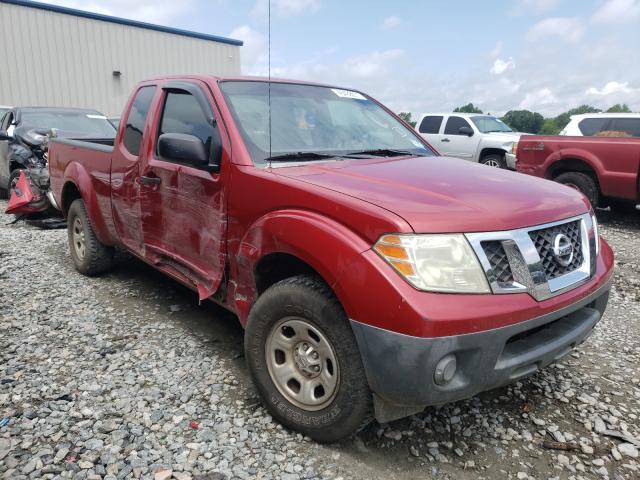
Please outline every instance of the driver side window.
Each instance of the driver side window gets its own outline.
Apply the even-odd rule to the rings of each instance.
[[[446,135],[465,135],[461,133],[459,131],[460,128],[465,127],[471,128],[468,122],[464,119],[456,116],[451,116],[447,121],[444,133]]]
[[[207,152],[210,152],[214,133],[214,128],[209,122],[206,115],[195,97],[188,92],[178,91],[169,91],[166,95],[158,133],[158,137],[163,134],[170,133],[178,133],[192,135],[200,139],[206,148]]]

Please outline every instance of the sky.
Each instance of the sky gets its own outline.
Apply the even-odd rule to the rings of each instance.
[[[271,76],[317,81],[365,91],[398,112],[407,111],[416,116],[428,112],[449,111],[470,101],[487,112],[500,115],[511,109],[530,109],[550,117],[585,103],[604,109],[616,103],[626,103],[635,111],[640,111],[640,0],[463,0],[446,2],[429,0],[366,1],[362,0],[271,0]],[[44,0],[49,3],[244,40],[241,56],[243,74],[265,76],[268,72],[268,0],[184,0],[160,2],[156,0]]]

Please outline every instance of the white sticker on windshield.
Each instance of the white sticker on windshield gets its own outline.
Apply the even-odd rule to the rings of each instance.
[[[96,119],[106,120],[107,118],[106,116],[100,115],[90,114],[86,114],[87,118]]]
[[[417,140],[418,139],[412,138],[410,140],[413,145],[419,148],[424,148],[424,145]]]
[[[361,94],[357,92],[353,91],[338,89],[331,89],[336,95],[342,98],[346,98],[362,100],[366,100],[366,97],[365,97]]]

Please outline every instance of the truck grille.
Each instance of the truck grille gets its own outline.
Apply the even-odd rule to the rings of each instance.
[[[514,280],[509,261],[501,241],[488,241],[481,243],[484,251],[490,264],[493,275],[498,283],[504,284],[513,282]]]
[[[595,265],[595,234],[593,222],[590,214],[586,214],[558,222],[508,231],[465,234],[481,263],[493,292],[502,294],[526,292],[537,300],[544,300],[576,286],[590,278]]]
[[[553,279],[575,270],[581,266],[583,262],[581,243],[580,221],[575,221],[569,223],[532,231],[529,234],[540,257],[545,274],[548,279]],[[569,240],[574,253],[571,262],[565,266],[560,264],[555,260],[553,251],[554,245],[554,240],[558,234],[563,234],[567,236]]]

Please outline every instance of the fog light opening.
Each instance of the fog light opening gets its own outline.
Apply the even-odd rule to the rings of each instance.
[[[454,377],[456,372],[457,366],[457,361],[455,355],[451,354],[442,358],[438,363],[435,370],[434,376],[434,380],[437,385],[444,385],[450,382]]]

